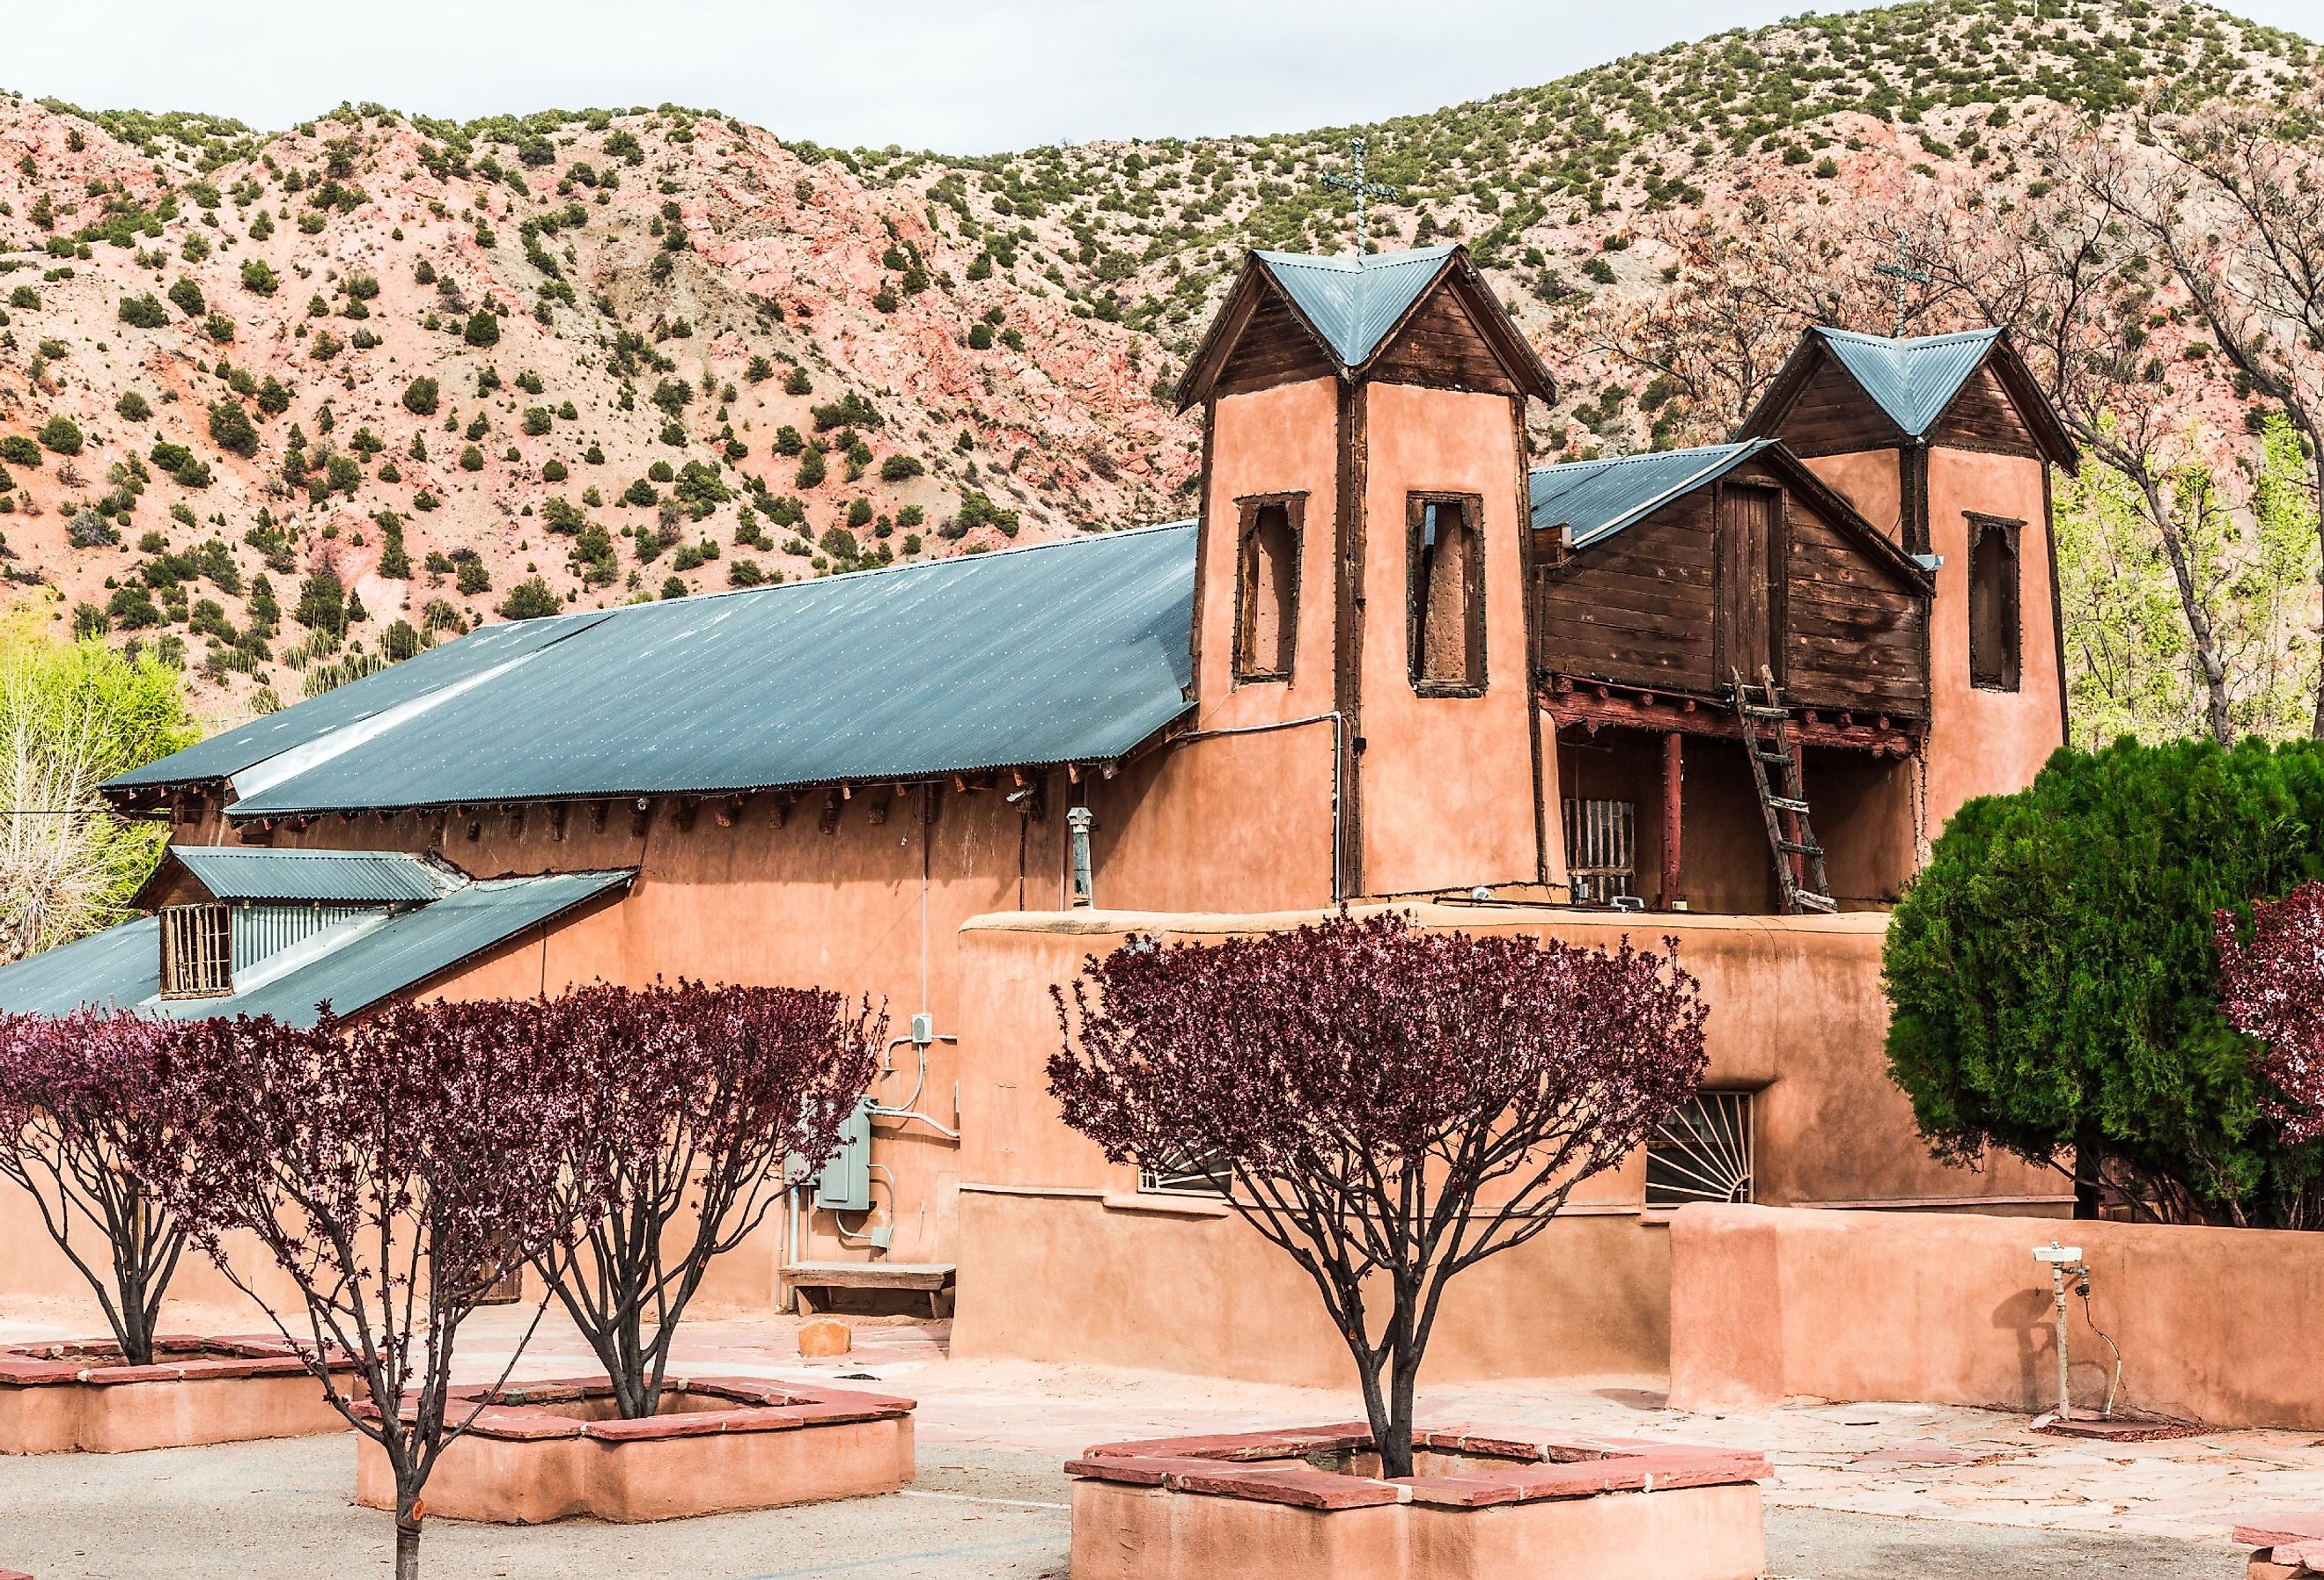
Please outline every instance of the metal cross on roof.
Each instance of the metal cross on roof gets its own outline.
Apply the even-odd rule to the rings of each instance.
[[[1353,169],[1352,176],[1326,171],[1320,178],[1322,184],[1354,192],[1356,204],[1356,253],[1363,253],[1367,234],[1367,197],[1373,196],[1393,199],[1399,195],[1396,187],[1366,181],[1365,159],[1366,140],[1360,135],[1351,142]]]
[[[1897,237],[1897,262],[1876,263],[1875,272],[1895,279],[1896,306],[1895,337],[1902,338],[1908,320],[1910,287],[1914,284],[1930,284],[1933,279],[1929,270],[1913,268],[1909,246],[1904,236]]]

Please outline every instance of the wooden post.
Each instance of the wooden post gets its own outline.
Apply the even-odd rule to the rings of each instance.
[[[1663,736],[1663,801],[1660,890],[1656,908],[1665,910],[1678,910],[1683,905],[1682,855],[1683,778],[1683,735],[1673,730]]]

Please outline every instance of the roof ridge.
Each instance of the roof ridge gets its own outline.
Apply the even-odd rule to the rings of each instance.
[[[1681,447],[1673,449],[1630,452],[1617,456],[1565,461],[1528,468],[1528,477],[1541,476],[1565,468],[1589,466],[1602,467],[1664,460],[1692,454],[1728,453],[1750,445],[1772,442],[1765,439],[1744,439],[1712,445]]]
[[[1932,335],[1907,337],[1884,336],[1870,332],[1846,329],[1836,326],[1816,325],[1813,331],[1827,337],[1844,338],[1871,345],[1904,349],[1939,343],[1983,338],[1997,338],[2004,332],[2000,326],[1988,326],[1982,328],[1950,331]]]

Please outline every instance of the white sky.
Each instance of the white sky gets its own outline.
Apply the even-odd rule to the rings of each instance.
[[[1426,110],[1734,27],[1760,25],[1801,9],[1801,0],[899,0],[868,5],[860,0],[386,0],[381,4],[245,0],[224,8],[143,0],[7,5],[0,87],[97,108],[198,109],[279,130],[346,100],[458,118],[544,108],[674,102],[734,114],[788,138],[973,153],[1095,138],[1298,130]],[[2324,0],[2236,0],[2230,9],[2256,20],[2324,36]]]

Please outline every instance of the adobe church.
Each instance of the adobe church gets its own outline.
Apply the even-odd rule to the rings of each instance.
[[[844,1164],[827,1171],[793,1231],[776,1222],[715,1273],[710,1298],[740,1310],[907,1289],[958,1307],[961,1348],[1337,1380],[1333,1339],[1255,1337],[1263,1314],[1305,1307],[1191,1160],[1115,1170],[1056,1120],[1039,1073],[1056,1036],[1047,986],[1133,929],[1188,937],[1285,924],[1342,903],[1413,905],[1425,922],[1601,941],[1673,936],[1711,1000],[1710,1086],[1641,1157],[1587,1187],[1557,1230],[1496,1263],[1448,1323],[1436,1373],[1653,1369],[1662,1218],[1686,1199],[2058,1212],[2070,1189],[2006,1159],[1970,1174],[1930,1161],[1886,1072],[1877,957],[1887,907],[1964,799],[2024,786],[2066,733],[2048,478],[2076,456],[2006,338],[1996,331],[1904,340],[1814,330],[1728,445],[1529,467],[1524,417],[1551,377],[1461,247],[1348,257],[1254,253],[1186,371],[1179,397],[1203,411],[1206,458],[1198,520],[822,579],[496,625],[120,777],[106,791],[125,814],[169,819],[171,852],[140,899],[152,915],[0,970],[0,1008],[53,1012],[102,1001],[175,1015],[352,1013],[396,995],[530,995],[601,977],[807,984],[885,997],[897,1039]]]

